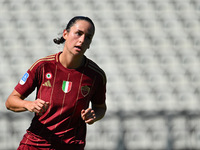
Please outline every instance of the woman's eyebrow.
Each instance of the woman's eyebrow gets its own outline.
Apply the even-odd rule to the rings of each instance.
[[[93,34],[89,33],[85,33],[87,36],[93,36]],[[83,34],[83,33],[85,32],[79,29],[76,31],[79,32]]]

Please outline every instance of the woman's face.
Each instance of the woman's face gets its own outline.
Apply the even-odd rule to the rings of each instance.
[[[82,20],[77,20],[74,25],[70,28],[69,33],[66,29],[63,33],[63,36],[66,41],[65,42],[65,47],[71,54],[76,55],[83,55],[85,52],[89,47],[91,43],[94,33],[94,29],[92,25],[88,21]]]

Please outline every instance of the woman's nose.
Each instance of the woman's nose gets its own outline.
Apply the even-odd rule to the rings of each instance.
[[[83,35],[79,38],[79,42],[82,43],[84,42],[85,38],[85,36]]]

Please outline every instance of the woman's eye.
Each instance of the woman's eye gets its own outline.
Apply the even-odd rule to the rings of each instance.
[[[93,38],[91,36],[87,36],[87,39],[91,40]]]
[[[79,32],[77,32],[76,35],[80,36],[83,35]]]

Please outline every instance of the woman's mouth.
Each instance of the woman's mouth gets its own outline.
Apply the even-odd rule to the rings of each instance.
[[[75,46],[76,49],[81,50],[82,49],[81,46]]]

